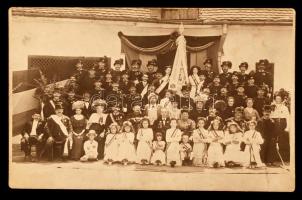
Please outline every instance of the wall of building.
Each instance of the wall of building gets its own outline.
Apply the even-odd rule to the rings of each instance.
[[[9,65],[11,70],[15,71],[27,69],[27,60],[29,55],[75,56],[103,56],[120,57],[120,41],[117,34],[120,31],[127,35],[164,35],[169,34],[179,27],[175,24],[141,23],[131,22],[111,21],[71,19],[65,19],[30,17],[14,16],[10,22],[9,53]],[[227,36],[224,45],[224,55],[221,60],[231,60],[236,70],[241,61],[247,61],[253,69],[255,63],[261,58],[266,58],[275,63],[275,88],[279,89],[282,87],[289,89],[293,88],[293,79],[289,79],[294,73],[294,50],[293,31],[291,27],[283,26],[229,26]],[[185,25],[185,35],[199,36],[222,35],[222,26],[218,25],[205,25],[203,26]],[[33,97],[28,96],[25,103],[20,104],[21,100],[24,96],[16,94],[12,101],[15,106],[14,113],[18,113],[25,110],[30,110],[36,106],[36,101],[29,101]],[[32,90],[27,93],[32,93]]]
[[[275,69],[274,85],[275,89],[285,88],[291,91],[294,87],[294,83],[295,65],[294,42],[294,28],[287,26],[263,26],[234,25],[228,26],[228,30],[224,46],[224,56],[222,56],[222,60],[230,60],[233,64],[232,70],[237,70],[240,63],[244,61],[248,62],[250,67],[248,70],[255,69],[255,63],[259,61],[259,59],[267,59],[271,62],[274,63]]]

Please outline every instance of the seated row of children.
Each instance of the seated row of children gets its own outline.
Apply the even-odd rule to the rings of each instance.
[[[167,130],[165,134],[166,142],[163,140],[163,136],[161,132],[157,132],[155,140],[153,142],[153,131],[149,126],[149,120],[145,117],[142,121],[142,126],[135,135],[132,123],[126,120],[120,128],[117,123],[112,123],[109,127],[109,132],[106,137],[105,146],[104,161],[110,165],[113,163],[120,162],[125,165],[129,163],[136,163],[144,165],[149,164],[160,165],[181,166],[190,165],[208,167],[261,167],[265,166],[262,162],[260,156],[260,146],[264,141],[260,133],[255,130],[257,121],[248,121],[249,130],[243,133],[239,126],[236,122],[230,122],[225,130],[220,130],[220,120],[213,120],[208,130],[204,128],[206,120],[203,118],[198,118],[198,128],[194,130],[191,136],[177,128],[177,119],[171,119],[171,128]],[[84,144],[85,154],[80,161],[97,160],[98,149],[98,143],[93,139],[97,136],[94,130],[89,130],[87,136],[90,138]],[[135,141],[138,141],[136,148]]]

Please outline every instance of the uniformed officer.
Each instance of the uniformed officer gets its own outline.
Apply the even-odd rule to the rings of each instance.
[[[122,66],[124,61],[122,60],[124,59],[117,59],[119,60],[115,60],[114,65],[114,69],[111,70],[111,72],[113,79],[114,82],[119,82],[121,78],[122,73],[121,69],[121,65]]]
[[[120,88],[123,93],[124,94],[128,94],[129,92],[129,87],[134,84],[130,81],[129,80],[129,72],[125,70],[125,71],[122,72],[120,83]]]
[[[240,73],[238,73],[238,76],[240,84],[246,84],[249,76],[246,72],[246,71],[248,68],[248,64],[247,62],[243,62],[239,65]]]
[[[74,75],[79,86],[79,91],[77,92],[84,92],[80,90],[85,87],[85,80],[88,75],[88,72],[87,71],[83,69],[83,64],[82,60],[78,60],[78,62],[76,64],[76,73],[75,71]]]
[[[210,94],[216,96],[218,96],[222,87],[223,86],[219,83],[221,83],[220,76],[218,75],[216,75],[213,80],[213,82],[208,85],[208,86],[210,90]]]
[[[204,64],[205,70],[202,70],[202,73],[204,73],[206,77],[206,85],[207,85],[212,82],[216,74],[212,71],[212,67],[213,63],[212,59],[209,58],[205,60]]]
[[[270,73],[266,71],[268,67],[269,63],[270,62],[266,59],[262,60],[260,60],[258,65],[257,68],[255,75],[254,74],[255,80],[255,84],[259,86],[262,86],[264,84],[270,86],[268,87],[272,87],[272,77]]]
[[[228,70],[232,68],[232,62],[230,61],[224,61],[224,63],[223,61],[221,65],[222,71],[223,72],[219,74],[220,80],[220,82],[222,86],[226,86],[227,84],[231,83],[231,79],[232,73],[228,72]]]
[[[245,94],[246,94],[248,98],[256,98],[257,94],[258,87],[255,85],[255,81],[253,76],[251,76],[248,78],[247,85],[245,87]]]
[[[149,82],[152,83],[156,78],[157,67],[157,63],[156,59],[151,59],[153,60],[148,61],[147,66],[148,71],[145,73],[147,74],[149,78]]]
[[[108,71],[107,66],[107,57],[105,56],[103,57],[101,57],[97,62],[96,77],[98,79],[102,81],[105,79],[105,75],[106,75]]]
[[[190,87],[188,86],[183,86],[181,90],[183,96],[180,99],[180,103],[179,101],[180,105],[179,104],[180,108],[180,109],[184,109],[186,108],[190,110],[191,111],[196,109],[195,104],[193,100],[190,96]]]

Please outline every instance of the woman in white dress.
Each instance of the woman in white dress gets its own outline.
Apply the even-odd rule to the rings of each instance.
[[[192,136],[194,145],[193,148],[193,165],[196,166],[203,166],[207,165],[207,155],[208,143],[210,143],[208,130],[204,129],[204,127],[206,120],[205,118],[200,117],[199,119],[198,117],[197,124],[198,128],[193,131],[193,135]]]
[[[152,155],[151,162],[153,164],[161,165],[165,165],[166,163],[166,156],[164,152],[165,146],[166,145],[165,141],[162,140],[162,134],[163,133],[160,132],[156,133],[156,140],[152,142],[153,151],[154,151]]]
[[[219,167],[223,167],[225,166],[223,153],[223,149],[222,145],[224,142],[224,132],[218,128],[220,128],[220,120],[214,119],[211,123],[209,130],[210,145],[208,149],[208,165],[211,167],[217,168]]]
[[[172,99],[171,101],[172,105],[171,109],[169,111],[170,119],[174,118],[178,120],[179,118],[180,120],[181,111],[178,107],[178,101],[176,99]]]
[[[171,119],[170,126],[171,124],[171,128],[166,131],[166,136],[167,146],[166,150],[167,158],[167,164],[170,164],[171,166],[172,167],[177,166],[181,166],[180,147],[179,143],[181,140],[182,133],[180,129],[177,128],[177,120],[175,119]]]
[[[242,166],[243,162],[243,151],[241,151],[241,143],[243,139],[243,135],[242,131],[239,126],[236,122],[232,122],[228,123],[228,131],[225,132],[225,141],[226,149],[224,155],[225,162],[227,167],[238,167]]]
[[[118,157],[119,147],[119,143],[120,137],[121,135],[119,131],[119,127],[117,123],[112,123],[109,127],[109,132],[106,137],[105,144],[104,161],[108,163],[110,165],[114,162],[119,161]]]
[[[137,163],[145,165],[145,164],[149,164],[151,158],[152,150],[153,131],[150,127],[149,129],[150,124],[149,119],[145,118],[141,120],[141,127],[143,128],[138,129],[137,138],[138,142],[137,151]]]
[[[134,129],[131,122],[129,121],[125,121],[123,124],[121,131],[120,142],[120,147],[118,153],[118,159],[125,165],[126,165],[130,162],[131,163],[135,162],[136,154],[134,144],[134,140],[135,136]]]
[[[246,145],[245,144],[244,152],[243,163],[245,167],[253,168],[258,167],[263,167],[266,165],[261,161],[260,152],[261,148],[260,145],[263,144],[264,141],[260,133],[261,132],[259,132],[255,130],[257,123],[256,121],[249,121],[248,124],[249,130],[244,133],[243,137],[243,141]]]
[[[198,86],[200,85],[200,80],[199,76],[200,70],[198,66],[192,66],[191,71],[190,69],[189,82],[191,86],[190,97],[194,99],[196,95],[198,90]]]

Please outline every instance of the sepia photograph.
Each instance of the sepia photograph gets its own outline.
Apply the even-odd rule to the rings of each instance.
[[[8,12],[9,26],[9,187],[15,189],[70,189],[93,190],[160,190],[201,191],[241,191],[292,192],[295,188],[295,10],[290,8],[201,8],[93,7],[11,7]]]

